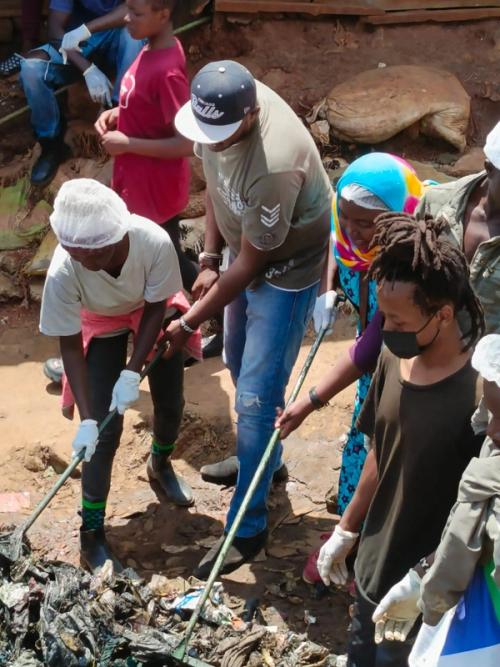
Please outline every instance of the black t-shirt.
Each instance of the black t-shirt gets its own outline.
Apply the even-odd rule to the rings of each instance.
[[[449,513],[456,499],[460,478],[471,458],[478,455],[484,436],[474,436],[470,423],[476,404],[476,373],[469,362],[451,376],[431,385],[416,385],[403,380],[400,374],[400,360],[384,348],[358,421],[359,430],[372,438],[377,460],[379,481],[365,521],[355,566],[356,581],[361,593],[375,604],[423,557],[432,553],[437,547]]]

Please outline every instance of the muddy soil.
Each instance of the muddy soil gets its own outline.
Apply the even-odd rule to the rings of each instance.
[[[170,576],[187,575],[220,533],[232,491],[204,483],[198,473],[200,466],[233,452],[235,419],[231,379],[219,358],[186,369],[186,405],[184,421],[175,456],[175,467],[192,484],[196,497],[195,506],[186,510],[173,507],[149,485],[144,469],[150,443],[151,406],[147,382],[142,386],[140,404],[126,414],[125,429],[115,463],[107,519],[110,540],[120,558],[148,579],[155,571]],[[300,575],[307,554],[320,543],[320,534],[331,529],[334,517],[325,510],[325,493],[336,483],[340,464],[340,438],[349,425],[353,393],[350,389],[339,396],[330,406],[315,414],[286,443],[284,456],[290,472],[289,482],[274,487],[270,500],[271,536],[267,550],[257,561],[222,579],[228,592],[244,600],[257,597],[270,623],[283,623],[330,647],[335,654],[344,651],[350,599],[346,592],[334,591],[319,599],[315,589],[301,581]],[[3,389],[0,410],[0,492],[28,492],[31,509],[57,479],[53,460],[68,461],[76,425],[60,415],[58,389],[43,376],[42,362],[57,351],[56,341],[37,333],[37,308],[26,309],[3,307],[0,322],[0,385]],[[50,558],[78,563],[78,544],[80,480],[71,478],[29,533],[35,552]],[[341,316],[334,335],[324,341],[305,386],[313,385],[350,343],[353,331],[351,316]],[[21,522],[30,510],[11,513],[0,511],[0,528]],[[301,351],[298,366],[306,356],[313,338],[307,336]],[[318,622],[307,629],[303,609],[308,609]]]

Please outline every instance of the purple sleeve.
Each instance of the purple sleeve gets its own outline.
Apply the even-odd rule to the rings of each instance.
[[[365,330],[357,339],[350,349],[349,352],[351,359],[354,364],[361,372],[365,373],[373,371],[376,365],[382,346],[382,333],[383,319],[378,309]]]

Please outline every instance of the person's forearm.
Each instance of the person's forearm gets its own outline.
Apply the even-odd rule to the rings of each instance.
[[[65,12],[50,10],[48,18],[48,40],[50,43],[54,42],[60,42],[65,34],[67,25],[72,14]]]
[[[157,339],[165,316],[165,302],[158,302],[156,303],[146,303],[144,309],[134,347],[133,353],[127,366],[127,369],[139,373],[142,371],[145,362],[148,355],[152,350]]]
[[[187,157],[193,155],[193,143],[184,137],[178,136],[162,139],[145,139],[132,137],[128,137],[129,147],[127,152],[143,156],[167,159],[171,159]]]
[[[198,327],[204,322],[219,312],[250,284],[260,272],[258,268],[245,266],[240,260],[239,255],[229,268],[213,286],[206,295],[193,306],[186,315],[184,319],[189,326],[194,329]]]
[[[372,447],[366,458],[358,485],[354,494],[339,523],[340,527],[345,530],[356,533],[360,531],[362,525],[366,517],[378,483],[378,471],[374,448]]]
[[[83,350],[82,333],[71,336],[64,336],[60,337],[60,347],[65,373],[67,377],[79,411],[81,420],[92,419],[91,405],[87,369]]]
[[[217,225],[212,201],[207,191],[205,200],[206,206],[206,218],[205,231],[204,248],[205,252],[214,253],[221,253],[224,246],[224,240]]]
[[[346,351],[332,368],[316,386],[316,392],[319,398],[323,403],[327,403],[330,399],[339,393],[361,377],[362,373],[353,362],[348,351]]]
[[[92,20],[85,24],[87,28],[92,34],[118,27],[123,27],[125,24],[124,20],[128,10],[126,4],[123,3],[105,15]]]
[[[93,64],[84,57],[82,55],[79,51],[71,50],[67,52],[68,61],[80,70],[82,74]]]

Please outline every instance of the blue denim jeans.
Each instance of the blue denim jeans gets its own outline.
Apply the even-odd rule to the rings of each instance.
[[[253,289],[247,289],[226,307],[224,315],[224,358],[236,386],[236,411],[238,415],[237,434],[237,454],[239,461],[239,471],[236,488],[231,503],[227,519],[227,530],[231,526],[273,431],[277,407],[283,407],[285,390],[299,351],[307,325],[311,317],[318,288],[318,284],[299,291],[285,291],[264,283]],[[241,537],[251,537],[263,531],[267,524],[267,499],[273,475],[281,460],[282,446],[279,442],[267,468],[256,490],[237,533]]]
[[[81,77],[79,70],[71,64],[64,65],[62,56],[56,48],[49,43],[38,48],[49,56],[49,60],[28,57],[22,60],[20,78],[31,112],[31,123],[38,138],[51,138],[58,135],[62,128],[60,112],[55,92],[58,87],[74,82]],[[97,56],[117,72],[112,96],[114,102],[118,103],[121,80],[124,74],[135,59],[143,46],[143,41],[133,40],[125,28],[116,28],[94,34],[81,45],[83,56],[92,60]]]

